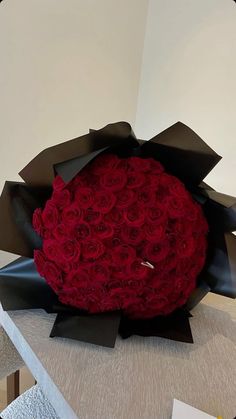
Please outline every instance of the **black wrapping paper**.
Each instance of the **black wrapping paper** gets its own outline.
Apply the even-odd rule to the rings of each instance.
[[[37,187],[33,188],[21,182],[11,182],[7,181],[4,186],[0,200],[0,249],[6,251],[23,256],[29,257],[33,257],[33,250],[41,247],[42,242],[40,237],[37,235],[32,226],[32,218],[34,210],[38,207],[42,207],[50,196],[52,192],[52,189],[47,187]]]
[[[118,312],[113,312],[111,313],[103,313],[95,315],[81,314],[75,314],[62,313],[58,314],[49,337],[64,337],[102,346],[114,348],[120,322],[121,314]]]
[[[177,123],[168,128],[147,142],[142,147],[144,156],[151,156],[157,159],[164,165],[165,169],[183,181],[187,185],[192,187],[200,184],[200,183],[219,161],[222,158],[216,153],[192,130],[181,122],[177,122]]]
[[[117,123],[108,125],[102,129],[98,130],[93,130],[87,135],[70,140],[44,150],[38,155],[26,166],[21,170],[19,174],[26,183],[31,186],[41,186],[39,187],[51,186],[54,178],[55,173],[54,168],[58,168],[60,163],[71,161],[72,164],[66,165],[65,171],[62,169],[58,171],[64,180],[67,182],[73,178],[80,170],[100,152],[116,146],[127,145],[127,143],[138,144],[130,125],[125,122],[119,122]],[[74,159],[77,159],[75,168]]]
[[[4,310],[14,310],[33,309],[42,308],[46,310],[53,311],[53,306],[58,303],[58,299],[56,295],[48,285],[44,279],[37,272],[33,259],[21,257],[0,269],[0,300]]]
[[[161,337],[177,341],[188,343],[193,343],[193,339],[191,330],[189,322],[190,314],[187,310],[177,310],[171,314],[167,316],[159,316],[152,319],[144,320],[134,320],[122,317],[119,330],[120,335],[125,339],[133,335],[146,336],[154,336]]]

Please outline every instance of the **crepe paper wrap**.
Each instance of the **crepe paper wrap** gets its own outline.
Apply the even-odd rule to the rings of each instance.
[[[0,270],[0,299],[4,310],[42,308],[49,312],[58,313],[51,335],[68,337],[113,348],[118,330],[123,339],[135,334],[143,336],[160,336],[171,339],[192,342],[192,336],[189,324],[189,311],[210,291],[236,299],[236,240],[233,234],[236,224],[236,198],[219,193],[203,182],[204,179],[221,158],[196,134],[184,124],[178,122],[155,137],[148,141],[137,140],[129,124],[124,122],[113,123],[98,131],[92,130],[86,135],[46,149],[33,159],[20,173],[25,182],[6,182],[0,200],[0,224],[1,228],[0,249],[20,255],[20,258]],[[130,319],[120,311],[109,313],[92,314],[61,304],[53,291],[38,273],[32,258],[34,250],[42,248],[42,238],[38,236],[32,226],[32,217],[36,208],[43,207],[52,194],[52,186],[55,176],[59,175],[65,183],[72,181],[80,171],[102,153],[116,154],[119,158],[127,158],[133,156],[144,158],[153,158],[162,164],[167,172],[177,177],[183,182],[195,201],[201,205],[209,226],[208,248],[206,262],[198,277],[196,287],[185,304],[167,316],[158,316],[152,319]]]

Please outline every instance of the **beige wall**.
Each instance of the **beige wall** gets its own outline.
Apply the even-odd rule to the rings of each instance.
[[[227,193],[236,195],[236,47],[236,4],[230,0],[150,0],[144,51],[142,73],[139,95],[136,128],[136,133],[141,137],[149,138],[178,120],[184,122],[192,128],[224,157],[207,180],[215,187],[223,190]]]
[[[0,4],[0,179],[0,190],[5,179],[17,179],[17,173],[33,156],[47,146],[86,133],[90,127],[98,128],[112,121],[125,120],[134,123],[135,117],[148,0],[7,0]]]

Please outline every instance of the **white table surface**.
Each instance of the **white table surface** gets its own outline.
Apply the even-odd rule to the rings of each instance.
[[[195,341],[193,345],[170,341],[159,338],[132,337],[124,341],[118,338],[115,349],[109,349],[61,338],[48,338],[55,316],[41,310],[5,312],[0,309],[0,321],[27,365],[62,419],[153,419],[170,419],[174,397],[214,416],[222,415],[224,419],[232,419],[236,414],[236,308],[235,301],[209,294],[202,303],[193,311],[194,317],[190,320]]]

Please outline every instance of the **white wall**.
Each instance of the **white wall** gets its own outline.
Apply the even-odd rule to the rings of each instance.
[[[147,139],[179,119],[191,127],[224,157],[207,181],[212,185],[236,196],[236,187],[233,179],[236,175],[235,163],[236,113],[236,4],[230,0],[150,0],[146,34],[145,33],[148,0],[4,0],[0,6],[0,190],[5,179],[17,179],[17,173],[30,159],[44,147],[86,133],[89,127],[99,128],[109,122],[124,119],[134,124],[141,66],[142,70],[136,122],[136,134]],[[142,63],[144,34],[145,45]]]
[[[5,179],[18,179],[17,174],[20,169],[43,148],[88,132],[89,128],[99,128],[108,123],[120,120],[126,120],[134,124],[135,118],[148,0],[4,0],[0,5],[0,186],[0,190]]]
[[[179,120],[187,124],[212,146],[223,158],[208,178],[209,184],[230,194],[236,195],[236,51],[236,4],[231,0],[150,0],[145,41],[136,125],[136,133],[141,137],[149,138]]]

